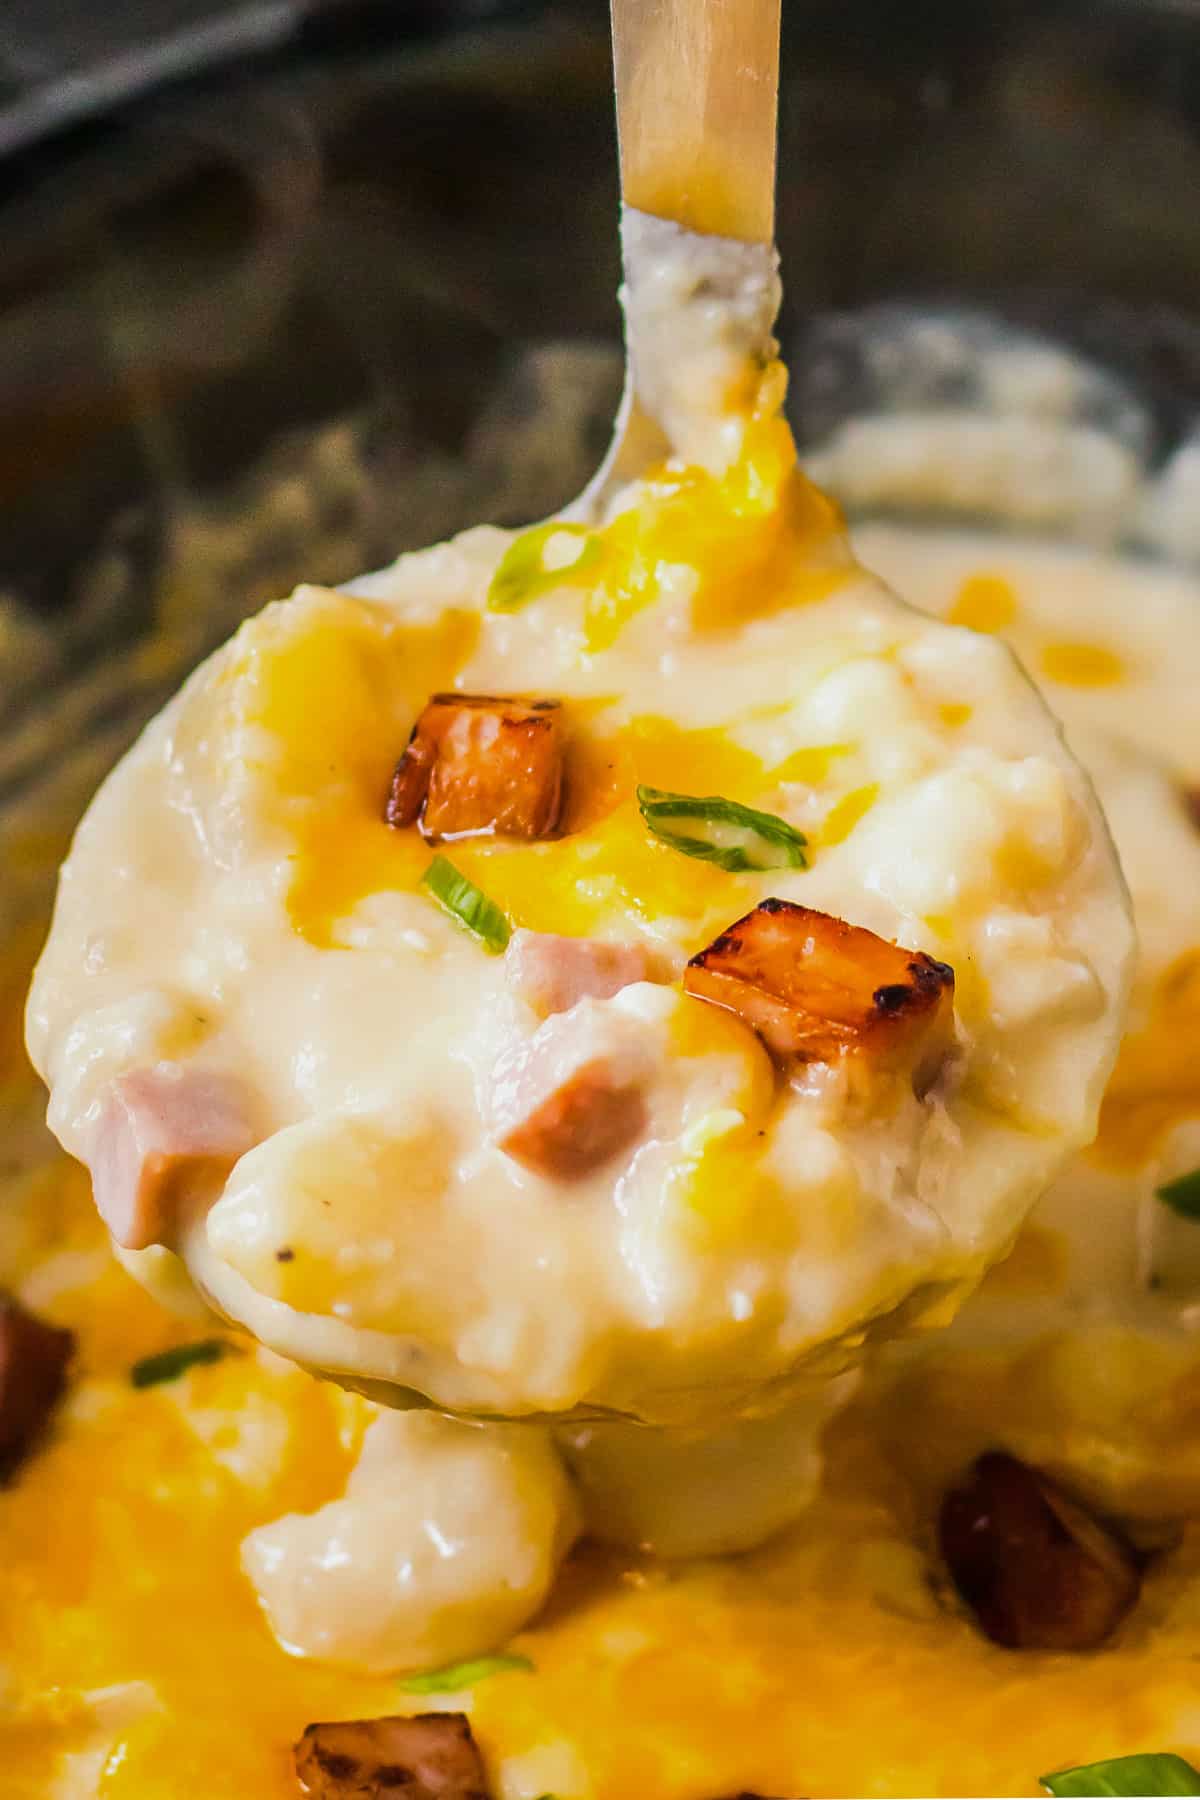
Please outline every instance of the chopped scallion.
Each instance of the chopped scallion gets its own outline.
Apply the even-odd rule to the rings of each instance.
[[[636,793],[642,815],[651,833],[680,853],[716,864],[727,871],[766,870],[806,866],[805,836],[779,817],[718,796],[690,796],[639,786]],[[688,829],[679,829],[686,822]]]
[[[422,876],[422,884],[434,899],[466,929],[478,938],[490,953],[499,954],[506,948],[511,932],[509,921],[503,912],[444,856],[437,855]]]
[[[595,571],[601,559],[602,549],[600,539],[586,527],[573,523],[551,522],[523,533],[510,545],[493,575],[488,592],[488,607],[496,611],[513,611],[555,587],[578,584],[580,578]],[[566,536],[582,540],[575,559],[556,567],[548,567],[545,560],[546,552],[552,540]]]
[[[1196,1169],[1157,1188],[1155,1196],[1178,1214],[1191,1220],[1200,1220],[1200,1169]]]
[[[1168,1753],[1149,1753],[1133,1755],[1057,1771],[1040,1777],[1040,1784],[1053,1796],[1155,1796],[1200,1795],[1200,1773],[1181,1757]]]
[[[531,1672],[535,1666],[528,1657],[513,1653],[505,1653],[472,1659],[407,1678],[400,1684],[403,1691],[418,1694],[430,1694],[457,1693],[475,1685],[481,1681],[497,1674],[520,1671]]]
[[[178,1346],[135,1362],[130,1369],[130,1380],[133,1387],[140,1389],[175,1380],[193,1366],[214,1363],[228,1353],[230,1347],[223,1340],[211,1339]]]

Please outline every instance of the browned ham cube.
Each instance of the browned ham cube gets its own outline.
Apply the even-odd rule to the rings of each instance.
[[[948,1493],[940,1510],[939,1533],[941,1551],[957,1588],[988,1637],[1005,1648],[1077,1651],[1092,1649],[1105,1641],[1136,1602],[1141,1587],[1136,1554],[1115,1527],[1102,1523],[1047,1477],[1007,1453],[991,1452],[977,1460],[966,1483]]]
[[[924,1093],[944,1059],[952,1040],[954,971],[923,953],[905,950],[871,932],[821,912],[783,900],[768,899],[730,927],[688,964],[683,980],[686,992],[732,1011],[755,1030],[780,1060],[831,1064],[849,1056],[861,1060],[870,1071],[890,1074],[910,1069],[915,1090]]]
[[[9,1474],[35,1440],[65,1387],[67,1365],[74,1348],[74,1335],[69,1331],[48,1325],[27,1312],[13,1297],[0,1294],[0,1478]]]
[[[490,1800],[482,1761],[463,1713],[436,1713],[412,1717],[390,1716],[366,1720],[310,1724],[295,1747],[295,1767],[301,1790],[315,1800]]]
[[[450,693],[433,696],[424,709],[394,773],[385,810],[386,823],[400,829],[418,822],[423,836],[432,842],[491,835],[533,840],[550,836],[556,830],[562,806],[565,726],[560,702]]]

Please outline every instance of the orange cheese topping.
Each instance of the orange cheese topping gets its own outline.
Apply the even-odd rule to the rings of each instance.
[[[518,1641],[536,1668],[480,1683],[471,1702],[473,1727],[494,1775],[508,1764],[577,1772],[563,1794],[600,1800],[703,1800],[744,1789],[825,1796],[884,1791],[914,1794],[1034,1794],[1041,1769],[1152,1742],[1179,1746],[1180,1719],[1193,1715],[1200,1622],[1164,1624],[1170,1604],[1200,1573],[1200,1534],[1149,1574],[1146,1601],[1114,1648],[1096,1657],[1013,1656],[991,1646],[939,1598],[931,1582],[929,1478],[958,1456],[964,1423],[1006,1405],[976,1371],[963,1377],[961,1399],[921,1387],[922,1450],[913,1467],[896,1451],[904,1420],[848,1415],[833,1429],[825,1494],[811,1521],[750,1557],[669,1568],[584,1547],[571,1561],[545,1618]],[[217,1800],[296,1800],[289,1746],[311,1719],[401,1710],[407,1701],[395,1681],[347,1676],[287,1657],[272,1640],[238,1568],[238,1543],[248,1528],[289,1508],[311,1509],[339,1489],[356,1446],[362,1405],[298,1372],[244,1353],[142,1393],[127,1384],[128,1363],[182,1335],[102,1252],[80,1180],[60,1165],[55,1173],[57,1245],[97,1252],[96,1277],[60,1297],[51,1311],[82,1334],[81,1381],[51,1440],[0,1497],[4,1558],[0,1651],[9,1700],[0,1728],[6,1800],[47,1800],[66,1754],[97,1742],[84,1694],[122,1682],[148,1682],[159,1706],[114,1734],[98,1788],[103,1800],[175,1800],[186,1790]]]
[[[588,603],[586,645],[593,654],[611,646],[626,621],[657,596],[660,570],[667,564],[694,569],[697,582],[690,613],[697,630],[719,630],[744,621],[750,611],[768,612],[825,598],[845,580],[846,567],[837,557],[824,569],[812,554],[823,538],[833,538],[842,526],[836,506],[807,481],[796,463],[790,431],[779,418],[762,418],[749,430],[747,453],[720,479],[699,468],[669,469],[645,481],[643,498],[630,511],[620,514],[603,532],[604,562],[597,590]]]
[[[570,1561],[545,1616],[518,1643],[536,1667],[480,1683],[469,1705],[497,1792],[542,1793],[540,1770],[564,1800],[705,1800],[749,1788],[764,1793],[1034,1794],[1041,1770],[1151,1744],[1192,1754],[1200,1620],[1185,1593],[1200,1577],[1200,1532],[1148,1572],[1144,1602],[1112,1648],[1090,1657],[1013,1656],[987,1643],[940,1595],[929,1545],[939,1482],[978,1449],[979,1437],[1027,1409],[1031,1382],[1052,1429],[1063,1377],[1041,1356],[1000,1375],[971,1361],[916,1376],[899,1395],[846,1413],[832,1428],[823,1498],[800,1527],[748,1557],[669,1567],[584,1546]],[[17,1283],[39,1270],[42,1312],[79,1333],[80,1354],[71,1395],[47,1440],[0,1496],[0,1664],[4,1685],[0,1756],[6,1800],[47,1800],[64,1778],[64,1758],[96,1750],[99,1799],[297,1800],[289,1748],[309,1721],[427,1706],[391,1681],[350,1676],[288,1657],[272,1639],[239,1568],[238,1547],[247,1530],[290,1509],[311,1510],[339,1492],[358,1451],[366,1405],[249,1347],[158,1388],[133,1390],[129,1365],[196,1332],[170,1318],[112,1262],[80,1171],[57,1156],[6,1195],[3,1279]],[[737,1134],[698,1146],[688,1197],[699,1231],[721,1236],[733,1176],[754,1184],[761,1229],[769,1230],[773,1198]],[[621,746],[652,779],[668,779],[674,755],[703,759],[706,748],[643,720]],[[101,1731],[86,1697],[123,1683],[146,1683],[153,1706]],[[14,1117],[41,1105],[31,1073],[11,1067],[2,1100]],[[0,1037],[11,1038],[28,958],[3,971]],[[1165,1445],[1195,1425],[1183,1383],[1175,1411],[1160,1421]],[[1164,1007],[1188,1006],[1197,994],[1190,963],[1164,991]],[[1013,1262],[1026,1287],[1055,1279],[1041,1252]],[[720,1016],[697,1006],[694,1030],[721,1030]]]
[[[1101,1109],[1100,1126],[1094,1154],[1120,1168],[1135,1168],[1154,1154],[1173,1126],[1200,1115],[1200,1070],[1193,1049],[1200,1041],[1200,951],[1190,951],[1176,960],[1161,976],[1144,1029],[1132,1032],[1124,1041]]]
[[[1046,645],[1039,656],[1039,671],[1051,681],[1076,688],[1097,688],[1113,686],[1123,680],[1126,672],[1125,664],[1115,652],[1101,645],[1085,642],[1060,642]]]
[[[453,846],[453,862],[506,912],[516,927],[586,935],[623,903],[653,918],[673,916],[696,921],[698,934],[750,892],[745,883],[717,867],[680,858],[647,833],[634,797],[638,784],[679,791],[722,794],[762,804],[782,781],[823,785],[851,746],[816,747],[794,753],[773,770],[721,729],[686,729],[649,714],[608,732],[604,728],[604,703],[588,702],[570,708],[574,734],[568,749],[564,836],[531,844],[495,839],[466,840]],[[294,926],[319,946],[335,943],[334,928],[363,898],[375,892],[416,889],[432,854],[416,830],[393,831],[383,823],[382,802],[395,754],[385,732],[364,729],[360,712],[354,715],[357,762],[349,795],[339,794],[336,806],[311,812],[296,825],[298,843],[288,904]],[[873,802],[878,789],[866,786],[833,801],[819,837],[822,844],[842,842]],[[319,655],[288,673],[305,691],[310,677],[315,701],[327,688]],[[336,756],[346,728],[330,721],[324,745]],[[446,686],[455,672],[452,650],[433,678]],[[304,713],[302,690],[293,702]]]
[[[390,831],[382,824],[382,801],[397,754],[394,693],[426,694],[454,688],[479,641],[479,615],[452,612],[436,627],[384,626],[366,617],[311,631],[275,661],[232,660],[240,722],[287,746],[287,767],[281,771],[288,828],[296,844],[288,907],[295,928],[320,947],[336,943],[336,924],[370,893],[415,889],[429,861],[428,849],[415,831]],[[644,718],[605,730],[603,700],[572,703],[563,837],[531,846],[495,839],[455,844],[455,863],[522,927],[586,934],[618,900],[642,906],[649,916],[672,915],[707,922],[716,908],[739,904],[731,876],[680,861],[648,838],[636,809],[637,783],[697,793],[722,793],[752,803],[781,781],[823,782],[848,745],[803,749],[772,772],[722,730],[681,730],[666,719]],[[768,611],[824,598],[847,578],[838,511],[799,471],[789,428],[778,415],[784,377],[778,365],[761,374],[744,454],[722,478],[697,468],[668,466],[641,483],[636,503],[596,534],[584,612],[585,649],[595,655],[611,645],[629,619],[658,596],[664,569],[683,565],[697,582],[689,607],[697,630],[718,630],[744,620],[748,610]],[[845,837],[875,795],[864,789],[841,808],[833,800],[826,841]],[[335,771],[339,779],[327,805],[307,806],[304,799]],[[826,539],[833,547],[825,568],[818,550]]]
[[[970,577],[962,583],[947,617],[950,623],[990,634],[999,633],[1011,625],[1017,614],[1017,599],[1011,584],[1002,577],[981,573]]]
[[[852,746],[816,747],[795,752],[773,769],[721,729],[684,729],[663,718],[643,716],[606,734],[593,702],[571,710],[577,736],[569,743],[563,836],[532,844],[482,838],[453,844],[454,864],[506,912],[516,927],[584,935],[597,929],[616,906],[629,906],[653,919],[671,916],[695,921],[697,934],[741,904],[751,887],[717,866],[683,859],[648,834],[635,801],[638,784],[674,791],[724,795],[767,806],[781,782],[833,786],[838,761]],[[288,907],[294,926],[317,945],[333,944],[335,924],[372,892],[416,889],[432,853],[417,831],[392,831],[383,824],[380,799],[391,771],[385,751],[336,812],[318,813],[302,822]],[[879,795],[871,783],[831,798],[829,810],[811,841],[828,848],[846,839]]]

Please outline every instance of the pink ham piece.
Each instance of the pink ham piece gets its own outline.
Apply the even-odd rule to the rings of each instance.
[[[498,1148],[538,1175],[565,1181],[579,1180],[603,1165],[641,1133],[646,1123],[645,1085],[648,1071],[642,1031],[633,1016],[613,1014],[602,1001],[583,1000],[568,1012],[552,1016],[529,1039],[500,1056],[494,1077],[493,1100]]]
[[[169,1240],[173,1234],[178,1203],[189,1184],[221,1178],[260,1139],[248,1111],[248,1096],[242,1083],[220,1074],[165,1062],[118,1076],[104,1092],[86,1160],[91,1171],[96,1206],[117,1244],[135,1251]]]
[[[506,956],[506,975],[515,992],[543,1017],[566,1012],[584,998],[607,999],[633,983],[652,979],[650,955],[642,946],[542,933],[521,929],[513,933]]]

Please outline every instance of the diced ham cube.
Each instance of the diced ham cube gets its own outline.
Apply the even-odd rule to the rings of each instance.
[[[301,1791],[315,1800],[418,1800],[490,1800],[484,1768],[467,1719],[462,1713],[435,1713],[309,1725],[294,1749],[295,1768]]]
[[[562,808],[565,737],[564,715],[560,702],[450,693],[431,697],[395,770],[385,809],[386,823],[399,829],[418,822],[423,836],[432,843],[486,834],[536,840],[554,833]]]
[[[600,1004],[585,1000],[570,1011],[548,1018],[531,1039],[500,1059],[493,1083],[498,1145],[504,1152],[537,1174],[565,1181],[580,1179],[602,1166],[640,1134],[646,1122],[645,1083],[647,1066],[636,1023],[632,1018],[615,1019],[604,1013]]]
[[[954,973],[947,965],[893,944],[870,931],[804,906],[769,898],[729,928],[687,965],[683,986],[688,993],[733,1011],[757,1032],[777,1058],[830,1064],[851,1057],[862,1060],[872,1073],[910,1070],[915,1091],[924,1093],[947,1054],[952,1040]]]
[[[33,1443],[64,1389],[67,1365],[76,1344],[72,1332],[46,1324],[24,1310],[12,1296],[0,1295],[0,1476],[8,1475]]]
[[[1066,1651],[1090,1650],[1107,1639],[1139,1598],[1140,1569],[1132,1548],[1113,1526],[1101,1523],[1039,1471],[1005,1453],[991,1452],[978,1459],[966,1484],[945,1496],[938,1524],[941,1550],[957,1588],[988,1637],[1004,1647]]]
[[[604,1164],[639,1133],[644,1123],[644,1102],[638,1090],[614,1085],[609,1071],[601,1063],[584,1066],[552,1091],[500,1140],[501,1149],[534,1172],[562,1180],[580,1179]]]
[[[171,1240],[178,1201],[190,1184],[222,1177],[259,1139],[250,1113],[247,1091],[240,1082],[217,1073],[163,1063],[117,1076],[103,1096],[87,1155],[97,1208],[117,1243],[132,1250]]]
[[[534,932],[521,929],[513,933],[506,956],[506,974],[516,993],[544,1017],[567,1011],[584,998],[607,999],[633,983],[651,979],[652,959],[642,946]]]

